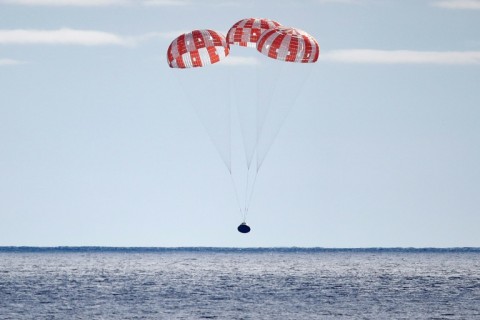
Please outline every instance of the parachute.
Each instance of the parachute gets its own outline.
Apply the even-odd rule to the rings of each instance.
[[[258,39],[265,31],[274,29],[276,27],[280,26],[280,23],[269,19],[251,18],[246,18],[248,19],[243,19],[235,23],[229,30],[227,34],[227,39],[228,43],[245,47],[251,47],[255,48],[257,44]]]
[[[276,21],[264,18],[246,18],[235,23],[228,31],[226,37],[220,33],[212,30],[196,30],[179,36],[173,40],[167,50],[167,60],[170,68],[190,70],[176,72],[175,76],[200,119],[226,167],[229,173],[243,223],[238,228],[239,233],[247,233],[251,230],[246,221],[253,195],[258,173],[284,121],[299,95],[301,89],[311,70],[308,65],[318,60],[320,50],[317,42],[311,35],[299,29],[283,26]],[[232,130],[239,126],[241,139],[236,140]],[[210,94],[213,87],[215,94]]]
[[[278,28],[268,30],[261,35],[256,44],[257,50],[263,54],[271,58],[288,62],[314,63],[318,60],[319,54],[319,46],[316,40],[310,35],[303,30],[292,28],[279,26]]]
[[[191,32],[181,35],[174,40],[172,42],[167,50],[167,57],[168,63],[171,68],[179,68],[202,67],[207,65],[216,63],[228,56],[229,52],[229,47],[224,36],[212,30],[195,30]]]

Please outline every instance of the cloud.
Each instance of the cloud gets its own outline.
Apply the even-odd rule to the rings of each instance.
[[[23,64],[27,63],[25,61],[21,61],[12,59],[1,59],[0,57],[0,67],[3,66],[9,66]]]
[[[449,9],[457,9],[480,10],[480,0],[440,0],[442,1],[437,1],[432,3],[433,6]]]
[[[364,49],[352,49],[348,50],[334,50],[320,55],[321,60],[345,63],[359,63],[382,64],[426,64],[449,65],[465,65],[480,64],[480,51],[448,51],[444,52],[426,51],[419,51],[399,50],[391,51]]]
[[[0,4],[22,5],[31,6],[78,6],[82,7],[99,6],[103,6],[128,5],[134,3],[130,0],[0,0]]]
[[[105,45],[120,45],[124,46],[133,45],[134,41],[128,38],[105,32],[88,30],[78,30],[63,28],[64,29],[52,30],[30,30],[26,29],[6,30],[0,30],[0,45],[22,45],[43,44],[47,44],[56,45],[54,44],[69,45],[96,46]]]
[[[190,0],[0,0],[0,4],[35,6],[66,6],[89,7],[114,6],[133,6],[137,5],[144,6],[183,6],[196,4]],[[212,4],[221,4],[221,2],[212,1]]]
[[[148,33],[132,38],[134,42],[147,41],[153,39],[159,39],[172,40],[185,33],[189,32],[191,31],[185,30],[175,30],[177,31],[157,32],[152,32]]]
[[[179,30],[160,32],[153,32],[132,36],[122,36],[107,32],[91,30],[79,30],[65,28],[54,30],[34,30],[30,29],[0,30],[0,45],[70,45],[93,46],[111,45],[128,46],[134,46],[140,43],[157,39],[170,41],[182,34],[190,31],[186,30]]]

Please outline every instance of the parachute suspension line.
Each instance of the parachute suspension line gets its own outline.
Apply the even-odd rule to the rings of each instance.
[[[244,214],[246,217],[247,208],[247,202],[248,198],[247,197],[249,188],[249,181],[250,171],[248,167],[246,174],[247,175],[246,179],[245,192]],[[244,219],[247,218],[245,217],[244,216]]]
[[[253,197],[255,185],[257,180],[258,172],[256,169],[254,172],[254,176],[252,184],[250,191],[250,194],[248,195],[248,199],[245,211],[245,218],[248,214],[248,211]]]
[[[294,105],[295,105],[297,100],[300,95],[305,84],[310,77],[312,72],[312,68],[311,67],[307,69],[307,71],[305,75],[301,77],[299,88],[294,94],[294,97],[290,106],[289,110],[291,110]]]
[[[293,107],[296,103],[304,85],[307,81],[311,74],[313,68],[308,68],[306,75],[303,76],[299,82],[298,90],[295,92],[291,101],[287,106],[286,112],[280,121],[279,126],[274,134],[272,141],[272,144],[268,145],[267,149],[265,154],[267,154],[273,143],[276,139]],[[262,164],[264,159],[259,159],[257,154],[257,174]],[[284,67],[282,65],[279,78],[284,76],[286,72]],[[271,109],[269,107],[268,111]]]
[[[209,99],[208,105],[218,106],[218,109],[209,109],[203,108],[207,104],[204,98],[197,99],[200,96],[205,95],[205,93],[197,90],[192,90],[192,88],[198,88],[193,84],[198,84],[202,78],[200,73],[196,70],[187,74],[182,74],[182,72],[175,78],[184,93],[185,101],[195,113],[196,117],[199,121],[213,146],[219,155],[226,168],[231,171],[232,162],[231,157],[231,99],[222,99],[220,102],[221,95],[213,104]],[[228,77],[218,72],[213,74],[217,82],[227,86]],[[216,116],[216,123],[221,123],[223,126],[216,125],[211,121],[212,115]],[[219,138],[220,134],[222,137],[228,134],[228,141]],[[210,130],[211,126],[216,130]],[[220,92],[224,92],[224,90],[217,90]],[[226,108],[219,107],[226,105]]]
[[[266,72],[259,67],[257,67],[257,109],[256,107],[257,115],[257,145],[261,135],[263,127],[268,118],[268,115],[270,111],[274,93],[276,88],[279,77],[283,68],[283,64],[280,64],[278,74],[273,75],[273,80],[264,78],[260,79],[260,75],[266,73],[268,74],[270,72]],[[268,93],[266,97],[261,97],[260,92],[266,92]],[[259,117],[260,114],[259,109],[264,108],[262,113],[263,119]],[[273,67],[267,63],[266,65],[271,71]],[[270,62],[271,65],[274,62]]]
[[[230,147],[230,154],[232,151],[233,136],[232,129],[232,121],[233,123],[232,117],[234,113],[232,111],[233,105],[231,99],[233,92],[233,78],[231,73],[228,73],[227,78],[229,95],[228,93],[229,118],[228,120],[230,129],[229,133]],[[241,218],[243,219],[243,222],[245,222],[244,216],[244,212],[242,207],[238,190],[237,185],[233,176],[232,168],[232,164],[230,162],[229,173],[230,178],[234,191],[236,200]]]
[[[265,123],[267,122],[268,116],[271,111],[272,107],[273,96],[275,92],[278,85],[278,82],[282,75],[284,68],[284,63],[275,64],[277,63],[270,61],[270,66],[267,61],[266,65],[270,72],[267,72],[268,75],[274,69],[277,73],[272,73],[269,75],[273,76],[273,80],[271,79],[260,79],[260,74],[266,73],[264,72],[261,73],[259,67],[257,67],[257,106],[256,110],[257,114],[257,151],[256,155],[257,161],[257,175],[263,161],[263,160],[259,158],[259,154],[258,149],[262,135]],[[265,92],[269,92],[266,99],[264,98],[260,102],[260,92]],[[260,119],[259,114],[260,114],[259,109],[261,108],[265,108],[262,113],[263,119]],[[267,88],[267,82],[269,87]]]
[[[245,221],[245,214],[242,208],[242,206],[239,197],[238,191],[232,174],[231,170],[229,170],[229,175],[231,179],[232,184],[234,191],[237,203],[239,210],[240,215],[243,220],[244,223]]]

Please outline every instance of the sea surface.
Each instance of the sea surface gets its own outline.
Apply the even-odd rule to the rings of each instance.
[[[432,249],[381,249],[263,248],[253,249],[209,248],[103,248],[97,247],[57,248],[0,247],[0,319],[227,319],[480,319],[480,248]]]

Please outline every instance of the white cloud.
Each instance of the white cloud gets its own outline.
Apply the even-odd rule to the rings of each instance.
[[[3,66],[9,66],[22,64],[26,63],[25,61],[21,61],[12,59],[1,59],[0,57],[0,67]]]
[[[432,3],[433,6],[450,9],[471,9],[476,10],[474,9],[480,10],[480,0],[440,0],[442,1],[437,1]]]
[[[195,4],[189,0],[0,0],[0,4],[20,5],[33,6],[67,6],[88,7],[97,6],[95,7],[106,6],[132,6],[136,5],[153,6],[181,6]]]
[[[153,39],[161,39],[172,40],[185,33],[190,32],[186,30],[178,30],[176,31],[158,32],[154,32],[148,33],[135,37],[135,41],[145,41]]]
[[[208,5],[217,7],[220,6],[245,6],[244,2],[237,1],[211,0],[208,1],[204,0],[195,2],[194,0],[0,0],[0,4],[9,5],[38,6],[55,6],[59,7],[64,6],[89,7],[124,6],[147,6],[151,7],[156,6],[160,7],[175,6],[200,5]],[[357,1],[355,0],[340,0],[343,1]]]
[[[180,35],[190,31],[184,30],[180,30],[160,32],[152,32],[134,36],[122,36],[106,32],[91,30],[79,30],[64,28],[55,30],[30,30],[26,29],[6,30],[0,30],[0,45],[72,45],[93,46],[110,45],[133,46],[142,42],[158,39],[163,40],[172,40]]]
[[[31,6],[79,6],[83,7],[96,6],[105,6],[124,5],[128,5],[134,3],[130,0],[0,0],[0,4],[24,5]]]
[[[426,51],[419,51],[399,50],[391,51],[364,49],[352,49],[348,50],[336,50],[324,53],[320,55],[320,59],[326,61],[332,61],[346,63],[361,63],[384,64],[429,64],[452,65],[463,65],[480,64],[480,51],[448,51],[444,52]]]
[[[79,45],[88,46],[111,45],[133,45],[134,41],[133,40],[110,33],[98,31],[86,30],[78,30],[63,28],[64,29],[52,30],[30,30],[26,29],[6,30],[0,30],[0,45],[10,44],[19,45],[44,44]]]

